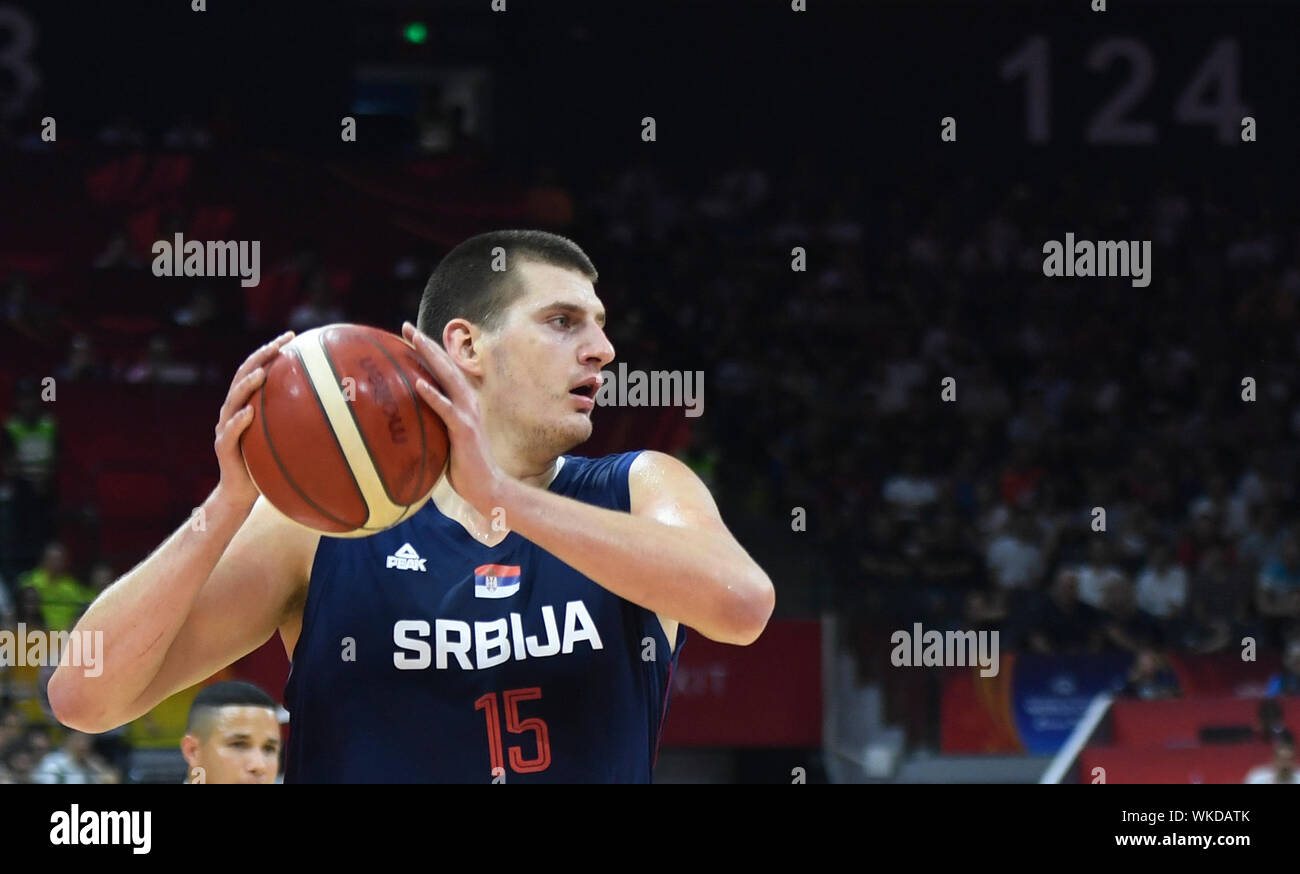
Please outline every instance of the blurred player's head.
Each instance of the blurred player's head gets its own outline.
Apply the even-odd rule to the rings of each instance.
[[[65,737],[62,748],[65,753],[74,761],[79,763],[85,760],[86,756],[91,752],[93,741],[92,735],[77,731],[69,731]]]
[[[1158,650],[1144,646],[1135,656],[1132,672],[1132,676],[1147,679],[1154,679],[1164,667],[1164,658]]]
[[[15,747],[9,754],[4,764],[8,773],[8,777],[12,782],[21,783],[30,782],[31,773],[36,766],[37,758],[30,750],[24,747]]]
[[[190,769],[190,781],[218,784],[274,783],[278,774],[281,737],[276,704],[268,694],[251,683],[232,681],[213,684],[200,691],[192,703],[181,748]]]
[[[614,356],[614,350],[604,332],[604,308],[593,287],[598,273],[582,249],[564,237],[538,231],[496,231],[470,238],[445,255],[429,279],[421,303],[417,327],[436,341],[441,340],[476,390],[490,436],[500,447],[524,459],[548,460],[588,439],[592,428],[590,417],[602,369]]]
[[[67,572],[68,566],[68,560],[67,551],[60,542],[50,542],[44,549],[41,565],[42,569],[46,571],[52,576],[60,576]]]

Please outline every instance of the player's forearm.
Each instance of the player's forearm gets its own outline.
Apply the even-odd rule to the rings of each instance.
[[[512,480],[502,485],[498,505],[504,509],[506,525],[610,591],[649,610],[688,625],[713,640],[744,645],[754,642],[765,626],[774,606],[774,588],[764,571],[738,547],[719,539],[717,533],[664,524],[658,521],[590,505]]]
[[[248,515],[252,505],[226,497],[218,487],[202,505],[202,514],[187,520],[146,559],[103,591],[78,622],[74,631],[97,633],[99,663],[93,675],[82,665],[70,665],[67,650],[48,687],[51,708],[64,725],[91,732],[125,721],[120,717],[145,690],[159,672],[202,587],[214,569],[220,557]]]

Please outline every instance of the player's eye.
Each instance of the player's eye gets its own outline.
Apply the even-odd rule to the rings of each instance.
[[[566,328],[570,326],[571,322],[571,317],[564,315],[554,317],[549,321],[552,323],[561,323],[560,328]]]

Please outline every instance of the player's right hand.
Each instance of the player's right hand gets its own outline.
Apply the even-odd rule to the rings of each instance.
[[[221,410],[215,430],[214,446],[220,469],[220,479],[218,490],[224,497],[250,509],[259,493],[247,470],[240,447],[240,436],[254,419],[254,411],[248,400],[265,379],[265,369],[282,347],[293,339],[294,331],[288,331],[258,349],[246,359],[236,372]]]

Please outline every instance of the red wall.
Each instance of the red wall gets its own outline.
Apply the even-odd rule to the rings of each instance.
[[[1196,697],[1192,698],[1154,701],[1118,700],[1114,702],[1111,713],[1112,725],[1111,743],[1116,745],[1166,747],[1195,745],[1199,743],[1198,735],[1201,727],[1242,725],[1256,727],[1260,698],[1216,697]],[[1300,733],[1300,699],[1278,699],[1282,706],[1284,720],[1293,733]]]
[[[1138,784],[1241,783],[1250,768],[1272,761],[1273,755],[1271,747],[1263,742],[1225,745],[1206,745],[1175,749],[1143,747],[1090,747],[1082,752],[1079,759],[1081,783],[1093,783],[1093,767],[1105,768],[1104,782],[1108,784]]]

